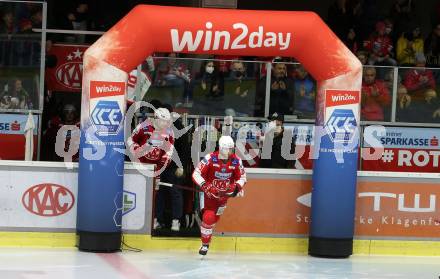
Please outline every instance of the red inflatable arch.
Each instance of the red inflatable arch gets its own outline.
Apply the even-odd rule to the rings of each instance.
[[[139,5],[130,12],[86,51],[84,58],[84,68],[81,119],[82,131],[90,126],[92,117],[105,124],[110,122],[102,119],[104,110],[94,110],[99,99],[112,98],[119,103],[123,112],[125,105],[125,92],[128,73],[154,52],[176,52],[196,54],[212,54],[242,56],[271,56],[294,57],[305,67],[318,82],[317,107],[317,124],[323,126],[325,119],[326,91],[328,96],[336,93],[343,97],[340,92],[350,92],[352,101],[347,103],[355,106],[353,113],[357,125],[359,125],[359,104],[362,75],[362,66],[357,59],[315,13],[304,12],[253,11],[171,7]],[[80,164],[78,230],[99,232],[112,231],[108,226],[102,230],[98,228],[90,228],[87,222],[93,223],[89,209],[87,217],[81,217],[81,211],[96,205],[89,202],[86,191],[90,191],[96,184],[91,176],[96,175],[87,171],[94,163],[81,157]],[[115,161],[107,156],[104,162],[96,163],[95,170],[99,167],[98,173],[103,172],[108,184],[121,184],[122,179],[114,170],[119,159]],[[345,171],[355,176],[356,170],[344,163],[337,167],[329,175],[336,179]],[[350,187],[354,189],[356,181],[349,180]],[[108,198],[109,203],[113,203],[114,195]],[[113,212],[109,212],[110,217],[114,218]],[[84,147],[82,136],[81,151]],[[102,142],[108,139],[100,138]]]

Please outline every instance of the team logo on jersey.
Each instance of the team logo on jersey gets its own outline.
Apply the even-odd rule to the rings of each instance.
[[[225,173],[226,172],[226,168],[222,168],[221,171],[223,173]]]
[[[229,179],[232,175],[232,173],[224,173],[216,171],[215,172],[214,176],[219,179],[224,180]]]
[[[233,159],[231,164],[235,166],[238,165],[239,161],[237,159]]]
[[[163,141],[158,139],[151,139],[149,142],[149,144],[155,147],[158,147],[163,145]]]
[[[223,191],[227,190],[229,183],[229,181],[222,179],[214,179],[212,182],[213,187],[214,187],[219,190],[222,191]]]

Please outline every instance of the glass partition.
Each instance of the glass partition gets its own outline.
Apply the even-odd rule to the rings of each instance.
[[[393,87],[395,79],[393,67],[364,66],[363,71],[363,76],[361,98],[361,120],[364,121],[391,122],[392,105]]]
[[[399,122],[424,123],[440,123],[440,99],[438,95],[440,83],[440,69],[420,68],[398,68],[399,82],[397,86],[396,115],[396,121]]]
[[[310,119],[315,119],[315,104],[317,88],[315,80],[306,70],[301,64],[293,63],[278,62],[272,64],[270,81],[269,85],[264,84],[264,87],[269,86],[268,90],[270,95],[269,113],[270,115],[276,112],[285,115],[291,115],[295,118]]]
[[[41,33],[36,33],[31,30],[34,28],[41,28],[42,24],[42,3],[14,2],[0,2],[0,12],[2,20],[0,24],[0,110],[5,111],[36,110],[40,110],[40,76],[41,54],[41,44],[42,38]]]
[[[220,116],[229,115],[239,117],[264,117],[265,91],[257,91],[262,81],[260,73],[264,63],[258,62],[234,61],[230,60],[188,59],[177,58],[174,53],[166,57],[154,59],[154,73],[151,77],[152,84],[144,100],[149,101],[156,100],[173,106],[177,111],[198,115],[211,115]]]

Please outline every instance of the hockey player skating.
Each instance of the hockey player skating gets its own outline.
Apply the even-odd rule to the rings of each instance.
[[[202,211],[201,237],[202,245],[198,253],[203,256],[207,254],[214,226],[215,226],[226,207],[227,201],[230,197],[234,197],[241,193],[246,182],[246,176],[242,161],[239,157],[234,154],[234,140],[229,136],[222,136],[219,140],[219,151],[214,152],[207,155],[203,158],[195,169],[193,175],[193,179],[203,192],[201,195],[200,204]]]
[[[131,153],[143,163],[156,164],[155,172],[155,176],[159,178],[159,175],[168,175],[168,172],[163,172],[167,167],[171,161],[172,154],[174,149],[174,134],[171,126],[172,122],[170,111],[165,108],[157,108],[154,113],[154,119],[148,119],[139,124],[134,130],[132,135],[127,141]],[[155,218],[153,228],[157,229],[161,227],[163,212],[162,213],[164,207],[160,204],[155,206],[155,216],[160,218]],[[178,231],[180,226],[179,220],[177,218],[172,220],[172,229]],[[159,191],[156,197],[156,202],[163,200],[163,191]]]

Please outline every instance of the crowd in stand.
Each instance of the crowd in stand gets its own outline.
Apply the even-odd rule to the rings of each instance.
[[[412,69],[404,69],[400,68],[398,77],[391,78],[389,74],[385,68],[365,68],[362,89],[362,120],[379,121],[390,121],[390,112],[392,81],[396,78],[398,87],[397,116],[397,121],[420,122],[440,122],[440,103],[436,93],[439,76],[436,70],[426,69],[426,67],[436,68],[440,67],[440,16],[438,12],[432,17],[433,27],[428,37],[423,36],[420,26],[420,19],[416,14],[417,1],[409,0],[394,0],[390,11],[384,15],[380,14],[377,1],[371,0],[336,0],[329,10],[328,15],[328,24],[336,34],[359,59],[364,65],[385,66],[417,67]],[[440,11],[440,3],[435,10]]]
[[[40,64],[41,34],[33,33],[32,28],[42,28],[42,5],[38,3],[10,3],[2,2],[0,5],[0,66],[14,66],[39,67]]]
[[[357,55],[362,57],[361,61],[367,64],[373,65],[392,66],[398,65],[403,66],[416,66],[416,55],[422,54],[427,58],[427,67],[439,67],[439,56],[440,18],[438,14],[434,15],[432,21],[439,24],[434,24],[429,36],[424,37],[421,31],[420,20],[415,13],[416,9],[417,1],[409,0],[395,0],[389,13],[381,15],[377,1],[369,0],[337,0],[330,8],[328,14],[328,23],[330,27],[341,40]]]

